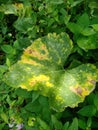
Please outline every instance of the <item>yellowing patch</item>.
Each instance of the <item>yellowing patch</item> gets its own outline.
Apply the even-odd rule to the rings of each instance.
[[[52,87],[54,85],[52,83],[48,82],[46,82],[46,86],[48,87]]]
[[[21,84],[20,87],[24,89],[28,89],[27,88],[25,85]]]
[[[38,76],[37,76],[32,77],[38,81],[48,81],[49,79],[49,77],[45,75],[40,75]]]
[[[34,76],[32,77],[34,78],[30,79],[29,84],[31,86],[33,86],[37,83],[42,83],[46,85],[48,87],[52,87],[54,85],[48,81],[51,80],[49,79],[51,78],[45,75],[40,75],[38,76]]]
[[[86,96],[90,93],[88,89],[87,88],[83,88],[83,86],[79,86],[79,85],[76,87],[71,87],[71,90],[77,94],[78,95],[82,97],[85,97]]]
[[[24,55],[24,56],[28,57],[28,56],[36,58],[40,60],[48,60],[48,51],[46,45],[42,43],[44,42],[41,41],[41,39],[36,40],[33,44],[34,45],[29,46],[26,50],[25,48]],[[44,54],[40,52],[43,51],[44,51]]]
[[[29,59],[23,55],[21,58],[21,61],[19,62],[30,64],[36,66],[43,66],[43,65],[33,60],[34,59]]]
[[[90,92],[86,89],[83,88],[82,96],[84,97],[88,95],[89,95]]]
[[[56,100],[60,102],[61,103],[65,102],[64,101],[62,97],[58,95],[56,96]]]
[[[14,5],[19,11],[19,9],[23,9],[23,4],[21,3],[15,3]]]

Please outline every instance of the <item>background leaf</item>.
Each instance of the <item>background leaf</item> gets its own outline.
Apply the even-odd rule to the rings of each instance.
[[[1,47],[4,52],[8,54],[12,54],[16,52],[15,51],[14,48],[10,45],[4,45]]]
[[[85,106],[78,111],[78,115],[79,114],[86,117],[90,117],[94,116],[96,112],[96,108],[92,105],[87,105],[89,106]]]
[[[72,123],[68,129],[69,130],[78,130],[78,119],[76,118],[74,118]]]
[[[98,31],[98,24],[95,24],[91,25],[94,29],[96,31]]]
[[[88,27],[90,20],[89,22],[89,17],[87,13],[85,13],[81,15],[77,21],[77,25],[78,24],[83,28]]]
[[[84,50],[86,51],[92,49],[97,49],[98,47],[98,41],[97,40],[98,36],[96,32],[96,35],[92,35],[89,37],[79,37],[77,41],[78,46]]]

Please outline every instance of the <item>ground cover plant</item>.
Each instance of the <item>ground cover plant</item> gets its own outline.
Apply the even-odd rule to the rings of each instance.
[[[0,129],[3,130],[21,130],[19,129],[26,130],[89,130],[98,129],[98,90],[97,86],[98,78],[98,4],[97,0],[57,0],[59,1],[53,0],[1,0],[0,3]]]

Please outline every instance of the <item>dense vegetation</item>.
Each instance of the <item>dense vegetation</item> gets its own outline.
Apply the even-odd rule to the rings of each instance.
[[[97,0],[7,0],[9,1],[4,0],[0,0],[0,130],[7,130],[11,129],[14,130],[21,130],[19,129],[28,130],[91,130],[93,129],[97,130],[98,128],[98,84],[94,82],[95,88],[92,93],[91,93],[85,98],[84,102],[79,104],[76,108],[71,108],[67,107],[61,111],[56,111],[50,107],[49,100],[46,96],[42,96],[38,91],[34,91],[31,88],[31,91],[27,91],[28,89],[17,88],[13,87],[13,84],[10,78],[10,83],[4,82],[5,77],[10,68],[20,60],[23,53],[26,49],[29,46],[38,39],[53,33],[58,35],[66,32],[69,36],[73,43],[73,48],[70,54],[70,50],[65,54],[68,54],[65,59],[67,59],[63,64],[64,69],[72,69],[81,65],[84,72],[85,70],[85,64],[89,64],[95,67],[96,65],[96,73],[95,70],[93,72],[97,78],[96,80],[98,81],[98,20],[98,4]],[[82,73],[82,79],[86,78],[87,74],[86,75]],[[78,92],[81,96],[81,92],[79,88]],[[78,69],[76,69],[76,74],[78,74]],[[53,61],[56,57],[53,52],[54,57]],[[18,80],[14,84],[18,84]],[[57,46],[53,49],[55,50]],[[88,72],[90,73],[90,68]],[[56,54],[58,54],[56,50]]]

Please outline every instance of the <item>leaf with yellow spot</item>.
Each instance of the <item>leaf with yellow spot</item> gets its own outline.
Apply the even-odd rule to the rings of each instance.
[[[52,108],[57,111],[63,111],[65,107],[74,107],[78,105],[78,103],[82,102],[88,94],[89,96],[90,92],[92,92],[95,87],[96,83],[97,80],[98,82],[98,71],[94,65],[90,64],[84,64],[72,69],[65,70],[64,67],[66,61],[68,57],[71,53],[73,48],[73,44],[71,40],[67,34],[65,33],[58,34],[52,33],[54,34],[49,34],[46,36],[38,39],[33,42],[28,48],[24,50],[22,57],[21,55],[21,60],[20,60],[10,68],[8,73],[5,74],[4,81],[9,85],[16,88],[20,87],[29,91],[33,90],[38,92],[44,96],[47,96],[49,100],[50,106]]]

